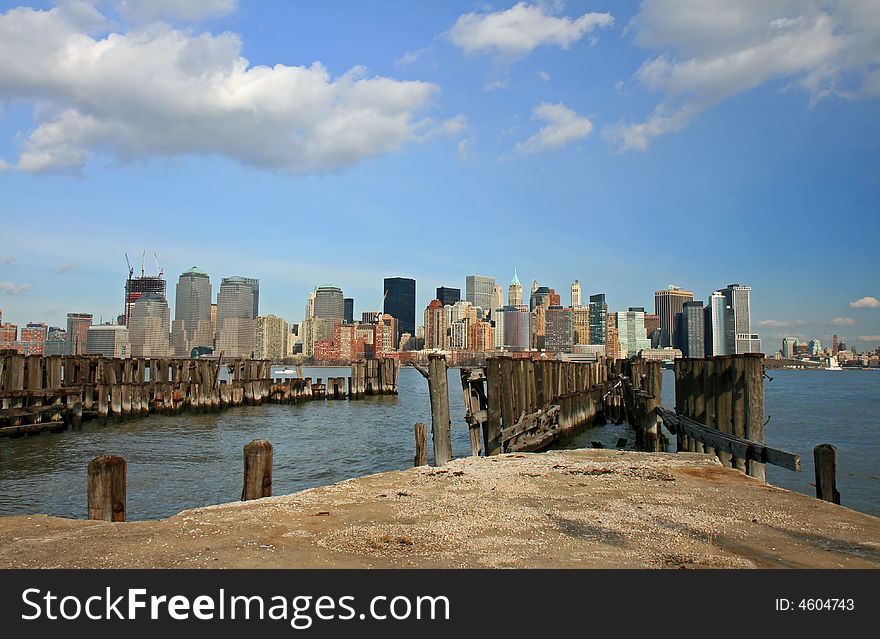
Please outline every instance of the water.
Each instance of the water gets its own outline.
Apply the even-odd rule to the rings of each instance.
[[[127,459],[128,518],[134,520],[167,517],[184,509],[232,501],[241,497],[242,447],[254,438],[266,438],[274,444],[273,494],[279,495],[366,474],[411,467],[414,453],[413,425],[420,421],[430,425],[430,406],[426,382],[415,369],[405,368],[400,371],[399,395],[353,401],[309,402],[297,405],[247,406],[216,413],[158,416],[105,425],[86,423],[80,430],[0,441],[0,515],[42,513],[83,519],[86,512],[86,464],[99,454],[117,454]],[[765,393],[766,413],[772,417],[766,429],[767,444],[802,455],[802,474],[767,466],[767,478],[771,483],[813,495],[812,447],[818,443],[830,443],[838,447],[838,488],[845,506],[880,516],[880,423],[880,373],[774,371]],[[449,370],[453,455],[468,456],[470,449],[458,369]],[[589,446],[593,440],[613,448],[619,436],[634,439],[627,427],[610,425],[583,431],[565,446]],[[349,376],[347,368],[305,369],[311,377]],[[674,406],[674,386],[670,371],[664,372],[664,405]]]

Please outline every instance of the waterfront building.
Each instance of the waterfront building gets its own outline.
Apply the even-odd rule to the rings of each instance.
[[[444,306],[450,306],[461,300],[460,289],[440,286],[436,290],[436,299],[440,300]]]
[[[544,349],[553,353],[566,353],[571,352],[574,343],[573,316],[572,308],[564,308],[555,304],[545,310],[545,332]]]
[[[822,347],[820,339],[811,339],[808,344],[808,353],[811,357],[820,355],[822,351]]]
[[[399,347],[399,336],[398,322],[396,318],[389,314],[383,314],[382,320],[381,324],[377,324],[377,336],[374,340],[374,344],[376,352],[375,357],[379,357],[383,354],[397,350]]]
[[[675,340],[675,314],[682,311],[684,303],[693,300],[693,292],[671,285],[665,290],[655,291],[655,314],[659,316],[661,333],[660,338],[660,345],[664,347],[671,346],[679,346]]]
[[[571,308],[572,318],[573,344],[590,344],[590,310],[588,306],[576,306]]]
[[[782,341],[782,356],[785,358],[791,358],[794,356],[796,348],[798,344],[798,337],[785,337]]]
[[[521,305],[508,305],[503,307],[504,349],[512,351],[525,351],[529,350],[530,331],[530,314],[528,306],[520,304]]]
[[[288,324],[283,318],[271,315],[257,317],[255,321],[255,330],[254,347],[256,359],[265,359],[280,362],[286,358],[288,349],[287,343],[289,329]]]
[[[199,347],[213,349],[214,334],[212,330],[211,313],[212,286],[208,274],[194,266],[180,275],[176,288],[175,311],[175,318],[172,324],[172,343],[176,357],[189,357],[193,349]]]
[[[672,361],[683,357],[683,352],[679,349],[668,347],[663,348],[657,348],[645,349],[638,354],[644,359],[651,361]]]
[[[86,313],[67,313],[67,338],[68,342],[67,349],[67,354],[74,355],[78,355],[85,354],[85,346],[88,328],[92,323],[93,315]]]
[[[315,357],[316,353],[316,345],[321,341],[331,340],[334,334],[334,327],[333,323],[323,318],[315,317],[308,317],[301,323],[300,328],[302,343],[302,352],[304,356],[310,358]]]
[[[727,305],[724,295],[719,291],[715,291],[709,298],[708,303],[704,310],[705,352],[706,357],[726,355],[730,354],[727,345]]]
[[[470,302],[466,300],[460,300],[451,306],[444,306],[444,311],[447,315],[447,325],[451,325],[453,322],[466,319],[474,323],[480,317],[477,308]]]
[[[129,321],[129,328],[130,351],[132,357],[169,357],[172,353],[169,336],[170,330],[170,311],[167,301],[164,296],[158,293],[148,293],[140,296],[132,309]]]
[[[404,332],[415,333],[416,327],[416,283],[414,279],[400,277],[384,278],[384,290],[386,294],[383,311],[397,318],[398,322],[396,339],[399,344],[400,335]]]
[[[581,286],[578,280],[574,280],[576,281],[571,285],[570,296],[570,307],[575,308],[582,306],[582,293]]]
[[[752,335],[750,320],[750,287],[737,284],[730,284],[719,292],[724,296],[726,308],[726,322],[725,329],[727,354],[738,354],[750,352],[760,352],[760,346],[758,351],[740,349],[754,349],[756,336]]]
[[[448,350],[447,321],[447,316],[441,302],[435,299],[431,301],[425,311],[424,318],[424,337],[426,350]]]
[[[123,325],[93,325],[88,328],[85,351],[89,355],[101,355],[105,357],[124,358],[131,356],[130,329]]]
[[[616,313],[616,332],[620,352],[625,352],[627,357],[635,357],[639,351],[650,348],[650,343],[647,339],[644,324],[644,308],[638,307],[631,307],[628,311]]]
[[[316,287],[314,305],[314,316],[329,320],[335,324],[339,324],[343,322],[345,317],[344,298],[342,290],[336,286],[331,284],[327,284]]]
[[[762,351],[760,335],[756,334],[736,334],[736,354],[751,353],[761,353]]]
[[[495,286],[495,281],[494,277],[483,276],[479,275],[468,275],[466,278],[466,300],[470,302],[475,307],[482,309],[481,319],[487,315],[490,308],[492,308],[492,297]]]
[[[515,270],[514,275],[508,287],[508,306],[518,306],[522,305],[523,297],[523,288]]]
[[[705,317],[702,301],[690,301],[684,303],[682,312],[676,316],[680,318],[676,329],[681,345],[680,349],[685,357],[692,358],[703,358],[705,354]]]
[[[343,319],[344,323],[349,324],[353,324],[354,312],[354,298],[344,298],[344,315]]]
[[[218,295],[217,326],[215,351],[223,353],[226,358],[248,358],[252,356],[254,350],[255,320],[253,314],[253,288],[251,283],[245,278],[235,276],[222,279]]]
[[[606,319],[607,309],[605,294],[597,294],[589,296],[589,343],[597,345],[606,343],[607,328],[606,327],[607,323]]]

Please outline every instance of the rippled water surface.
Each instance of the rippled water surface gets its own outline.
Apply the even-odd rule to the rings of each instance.
[[[411,467],[414,453],[413,425],[420,421],[431,424],[427,383],[414,369],[404,368],[400,372],[399,395],[354,401],[308,402],[303,404],[247,406],[216,413],[150,417],[105,425],[87,423],[79,430],[12,439],[0,439],[0,514],[44,513],[81,519],[86,513],[86,464],[99,454],[117,454],[127,459],[128,519],[145,519],[169,516],[187,508],[238,500],[241,490],[243,445],[255,438],[269,439],[274,445],[273,494],[279,495],[366,474]],[[812,446],[828,442],[838,447],[838,487],[847,506],[880,516],[880,423],[880,373],[774,371],[774,381],[766,383],[767,443],[802,455],[803,472],[798,474],[768,466],[769,482],[813,495]],[[458,369],[449,370],[454,457],[463,456],[470,452]],[[632,438],[626,427],[609,425],[578,434],[567,446],[589,446],[592,440],[613,448],[619,436]],[[313,377],[349,376],[349,369],[305,369]],[[664,404],[674,406],[672,375],[664,374]]]

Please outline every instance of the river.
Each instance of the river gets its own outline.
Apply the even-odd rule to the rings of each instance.
[[[426,381],[412,368],[401,369],[398,396],[370,397],[356,401],[308,402],[296,405],[245,406],[216,413],[164,415],[102,425],[89,421],[76,431],[0,440],[0,515],[43,513],[83,519],[86,512],[86,464],[99,454],[119,454],[127,460],[127,515],[130,520],[166,517],[184,509],[238,500],[241,490],[243,445],[255,438],[269,439],[274,445],[273,494],[279,495],[367,474],[411,467],[414,453],[413,425],[420,421],[430,425],[430,407]],[[766,431],[767,444],[801,455],[803,471],[798,473],[767,466],[767,481],[783,487],[813,495],[812,447],[826,442],[838,447],[838,488],[845,506],[880,516],[880,372],[771,371],[772,381],[765,382],[765,412],[770,418]],[[458,369],[449,369],[453,456],[467,456],[470,450]],[[612,448],[621,436],[632,445],[632,432],[625,426],[609,425],[584,431],[562,446],[590,446],[593,440]],[[304,369],[311,377],[349,376],[348,368]],[[665,405],[674,407],[674,386],[670,370],[663,373]]]

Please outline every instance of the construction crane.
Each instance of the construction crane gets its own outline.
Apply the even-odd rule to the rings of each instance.
[[[141,272],[142,279],[145,275],[145,268],[144,264],[145,258],[145,249],[142,253]]]
[[[388,291],[386,290],[380,303],[378,312],[377,313],[377,324],[382,324],[383,320],[384,310],[384,302],[388,295]]]
[[[133,269],[131,266],[129,258],[127,254],[127,252],[124,252],[128,268],[128,273],[129,279],[131,279],[133,275]]]
[[[158,256],[156,252],[154,252],[154,256],[158,275],[159,278],[163,277],[164,271],[160,266]]]

